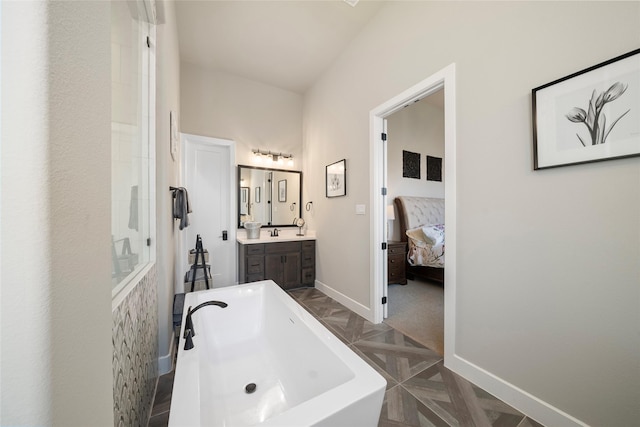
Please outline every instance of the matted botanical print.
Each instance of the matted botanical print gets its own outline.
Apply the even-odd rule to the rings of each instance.
[[[326,166],[326,198],[345,196],[346,194],[346,159],[341,160]]]
[[[633,51],[539,87],[532,90],[533,118],[534,169],[540,169],[635,156],[640,155],[640,48]]]

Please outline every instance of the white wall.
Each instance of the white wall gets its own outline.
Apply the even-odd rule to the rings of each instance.
[[[177,262],[176,253],[179,229],[172,217],[172,196],[168,187],[180,185],[178,175],[181,151],[173,161],[169,150],[170,132],[169,116],[171,110],[178,115],[177,125],[180,129],[180,65],[174,2],[162,2],[157,5],[161,10],[160,21],[156,28],[157,41],[156,58],[157,69],[156,80],[156,184],[157,257],[159,348],[159,374],[162,375],[171,369],[171,356],[173,325],[172,320],[175,268]]]
[[[277,165],[281,169],[301,170],[302,124],[302,96],[293,92],[225,73],[209,71],[201,67],[182,61],[180,77],[181,85],[181,131],[185,133],[234,140],[236,144],[236,160],[238,164],[254,165],[251,150],[258,149],[294,155],[294,167]]]
[[[108,2],[2,2],[2,260],[1,311],[1,404],[0,425],[113,425],[111,316],[110,193],[110,156],[110,6]]]
[[[369,203],[369,111],[451,63],[456,63],[457,113],[457,266],[456,356],[589,425],[632,426],[640,416],[639,322],[640,232],[640,160],[633,158],[541,171],[532,171],[531,89],[634,49],[640,45],[640,2],[389,2],[306,95],[304,122],[305,187],[315,211],[309,218],[318,231],[317,279],[364,306],[370,304],[369,217],[354,215],[354,204]],[[347,158],[347,197],[335,199],[324,198],[324,165]]]
[[[387,189],[387,204],[393,206],[395,197],[400,196],[415,196],[444,198],[444,112],[441,106],[435,106],[427,100],[430,97],[400,110],[387,118]],[[420,179],[403,177],[403,150],[420,154]],[[426,181],[426,155],[442,158],[442,181]],[[399,213],[395,211],[395,220],[391,222],[391,233],[390,240],[401,240]],[[438,95],[429,95],[433,97]]]

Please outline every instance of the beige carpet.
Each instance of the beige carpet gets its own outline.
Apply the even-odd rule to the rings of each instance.
[[[405,286],[395,284],[389,285],[388,296],[388,312],[389,316],[384,322],[422,344],[442,355],[444,354],[444,289],[441,285],[419,280],[409,280]]]

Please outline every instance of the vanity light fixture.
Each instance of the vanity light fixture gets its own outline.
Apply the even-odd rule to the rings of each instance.
[[[291,154],[278,153],[269,151],[264,151],[257,149],[253,149],[252,152],[254,155],[254,159],[255,163],[261,163],[264,161],[269,164],[276,163],[279,165],[284,165],[286,159],[287,166],[293,166],[293,155]]]

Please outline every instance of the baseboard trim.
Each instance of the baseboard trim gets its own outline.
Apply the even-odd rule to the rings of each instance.
[[[374,312],[369,308],[361,304],[322,282],[315,280],[315,287],[320,291],[350,309],[350,310],[363,317],[367,320],[373,323]]]
[[[173,360],[175,360],[176,345],[175,344],[175,332],[172,332],[170,340],[169,339],[170,346],[168,354],[158,357],[158,376],[161,376],[170,372],[173,370]]]
[[[452,358],[445,360],[445,366],[518,410],[531,418],[544,425],[558,427],[589,427],[583,422],[512,384],[459,356],[455,353]]]

